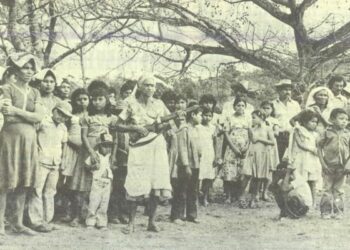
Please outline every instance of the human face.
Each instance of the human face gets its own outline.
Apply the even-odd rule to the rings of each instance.
[[[97,97],[92,97],[92,104],[97,111],[103,111],[105,108],[107,104],[107,100],[105,96],[95,96]]]
[[[176,107],[176,105],[175,100],[171,100],[167,101],[166,105],[170,112],[174,112]]]
[[[271,116],[271,115],[273,111],[272,107],[270,106],[272,105],[264,105],[262,108],[265,113],[267,117]]]
[[[66,84],[65,82],[61,84],[59,88],[62,96],[64,98],[69,98],[70,93],[71,89],[71,87],[67,82]]]
[[[306,127],[307,129],[311,131],[315,131],[316,128],[318,124],[318,119],[317,117],[313,117],[312,119],[307,122]]]
[[[79,95],[76,100],[76,104],[79,106],[84,110],[86,110],[89,104],[89,99],[88,95],[82,94],[83,95]]]
[[[236,114],[241,115],[243,115],[246,107],[246,104],[243,102],[239,102],[234,106],[234,110],[236,111]]]
[[[110,100],[111,105],[116,105],[116,101],[115,94],[114,93],[110,93],[108,96],[109,98],[109,102]]]
[[[343,129],[347,126],[348,122],[348,115],[344,114],[338,114],[335,119],[332,120],[333,124],[338,128]]]
[[[123,100],[130,96],[132,92],[132,90],[127,90],[121,93],[121,97]]]
[[[64,114],[64,113],[57,109],[54,109],[52,113],[52,117],[53,121],[57,124],[64,123],[70,118]]]
[[[340,94],[341,94],[342,91],[344,87],[344,85],[343,81],[337,81],[339,82],[334,82],[331,89],[334,95],[337,96]]]
[[[257,125],[261,125],[263,121],[260,117],[255,114],[253,114],[252,117],[252,122],[253,126]]]
[[[187,106],[187,101],[182,99],[181,99],[177,101],[176,105],[176,109],[179,110],[185,110]]]
[[[53,93],[53,92],[55,88],[56,82],[54,78],[50,75],[49,75],[45,77],[41,83],[41,91],[46,94],[50,94]]]
[[[28,62],[21,68],[17,75],[18,79],[26,83],[30,81],[31,80],[33,75],[34,75],[34,67],[33,63]]]
[[[209,124],[213,117],[213,114],[210,112],[206,112],[208,113],[202,113],[202,124],[205,125]]]
[[[193,113],[192,114],[192,120],[194,125],[196,125],[201,124],[202,120],[202,112],[198,112],[197,114]]]
[[[281,87],[277,90],[279,95],[280,100],[287,100],[291,98],[291,96],[292,90],[290,86],[283,86]]]
[[[146,82],[142,84],[142,90],[143,94],[147,97],[153,97],[154,94],[156,90],[156,87],[154,83]]]
[[[101,154],[105,156],[105,155],[110,154],[112,150],[111,146],[107,145],[101,145],[99,150]]]
[[[328,94],[326,90],[321,90],[316,93],[315,92],[314,98],[316,105],[322,105],[322,106],[327,104],[328,100]]]

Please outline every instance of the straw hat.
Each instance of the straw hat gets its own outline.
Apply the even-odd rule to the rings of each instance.
[[[56,104],[55,109],[58,109],[60,111],[65,115],[70,118],[72,117],[72,106],[66,101],[60,101]]]

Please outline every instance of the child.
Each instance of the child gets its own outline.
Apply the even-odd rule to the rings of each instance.
[[[55,107],[52,112],[52,118],[43,120],[39,127],[38,134],[39,157],[41,176],[40,186],[35,189],[28,203],[28,213],[31,226],[35,231],[42,232],[48,232],[52,230],[52,227],[48,225],[54,217],[54,197],[56,193],[56,186],[58,181],[59,175],[58,169],[61,162],[62,152],[62,144],[67,143],[67,130],[64,124],[72,115],[71,113],[72,109],[69,103],[60,101]]]
[[[171,113],[175,112],[176,106],[176,95],[174,91],[170,90],[168,90],[162,94],[161,99],[164,103],[168,109]]]
[[[275,117],[275,111],[274,104],[270,101],[263,101],[260,106],[263,112],[264,111],[266,115],[266,121],[267,125],[271,127],[276,138],[279,134],[279,122]],[[262,200],[265,201],[270,201],[270,199],[267,194],[268,188],[270,182],[268,178],[267,180],[263,181],[262,186]],[[277,145],[276,145],[271,153],[274,154],[279,155]],[[271,169],[272,175],[272,179],[274,178],[274,174],[276,170],[277,166],[273,166],[272,165],[273,169]]]
[[[70,102],[71,85],[68,81],[69,80],[64,80],[57,88],[58,95],[61,99],[62,100]]]
[[[290,151],[289,162],[296,170],[308,183],[312,194],[313,202],[313,206],[315,206],[316,186],[316,181],[321,178],[321,171],[322,167],[319,159],[316,144],[316,139],[318,135],[316,131],[317,126],[320,121],[320,115],[311,110],[305,110],[298,114],[295,120],[297,122],[291,135],[289,150]]]
[[[111,152],[113,145],[113,139],[111,135],[106,133],[101,135],[101,141],[94,147],[98,150],[95,151],[98,161],[90,156],[86,159],[85,163],[87,169],[91,171],[93,176],[92,180],[91,189],[89,197],[88,212],[86,220],[86,225],[89,229],[95,226],[99,229],[107,229],[107,212],[111,189],[111,185],[113,177],[112,171],[110,168],[110,162]]]
[[[212,94],[205,94],[200,98],[199,105],[200,105],[205,108],[210,109],[213,113],[212,117],[211,122],[213,125],[217,125],[219,122],[219,115],[216,113],[215,112],[217,102],[215,98]]]
[[[253,176],[250,185],[250,195],[251,193],[250,207],[254,208],[258,207],[258,198],[259,190],[261,183],[267,179],[271,179],[271,170],[275,168],[278,164],[278,158],[276,154],[271,154],[272,150],[272,147],[276,145],[276,140],[273,132],[271,128],[266,125],[266,116],[264,112],[259,110],[252,111],[252,127],[249,131],[250,146],[249,147],[242,172],[246,175]]]
[[[176,96],[176,109],[177,111],[184,110],[187,108],[187,98],[183,95],[180,94]]]
[[[199,135],[197,127],[201,122],[202,111],[199,107],[198,109],[187,114],[187,123],[183,117],[179,117],[176,122],[178,129],[176,133],[178,153],[176,163],[172,168],[171,172],[173,188],[173,196],[171,212],[171,219],[173,223],[182,225],[184,219],[194,223],[200,223],[197,219],[197,202],[199,178],[199,164],[201,155],[199,141]],[[191,103],[189,107],[195,104],[196,103]],[[185,216],[185,210],[186,212],[186,219]]]
[[[207,107],[203,107],[202,116],[202,124],[198,126],[198,130],[200,142],[202,149],[202,155],[200,163],[199,172],[199,180],[202,180],[202,184],[201,189],[203,196],[202,202],[203,206],[207,206],[210,199],[209,194],[210,196],[210,190],[212,187],[213,181],[215,178],[216,173],[215,172],[215,164],[217,152],[216,147],[216,127],[210,123],[213,117],[213,113],[212,109],[208,109]]]
[[[224,191],[226,195],[226,199],[225,203],[230,203],[237,199],[242,195],[241,184],[240,182],[241,178],[241,170],[243,163],[244,158],[249,145],[249,141],[248,130],[250,126],[251,122],[245,114],[246,105],[246,101],[240,98],[236,98],[233,104],[235,112],[234,114],[227,123],[224,127],[224,140],[222,153],[224,161],[222,172],[222,176],[224,183]],[[244,207],[243,198],[240,205]]]
[[[61,178],[59,182],[62,189],[61,195],[66,202],[67,203],[62,206],[65,211],[65,217],[61,218],[65,222],[72,221],[79,215],[77,210],[79,206],[76,204],[78,199],[73,192],[69,190],[66,184],[67,180],[73,176],[74,170],[77,163],[78,156],[82,146],[81,133],[81,128],[80,124],[82,119],[87,116],[87,108],[89,104],[89,97],[86,89],[82,88],[77,88],[72,94],[71,98],[72,110],[73,116],[66,124],[68,131],[68,140],[67,144],[63,147],[63,154],[61,166]],[[69,200],[72,206],[68,208],[68,200]]]
[[[344,203],[343,199],[344,195],[344,187],[346,175],[350,172],[348,168],[345,168],[345,164],[349,157],[350,135],[350,131],[346,129],[348,122],[348,115],[344,109],[336,108],[332,110],[330,116],[331,126],[326,129],[322,134],[318,144],[319,148],[319,155],[323,171],[324,190],[320,205],[321,211],[321,215],[323,219],[330,219],[332,216],[332,212],[335,219],[340,219],[343,217],[344,207]]]
[[[92,176],[91,172],[86,170],[84,166],[86,158],[90,156],[93,165],[100,160],[94,149],[102,133],[109,133],[109,128],[118,118],[110,114],[110,107],[107,90],[104,88],[95,88],[91,94],[91,101],[88,107],[88,117],[84,117],[81,121],[81,130],[83,146],[79,153],[76,164],[72,176],[67,182],[70,190],[74,191],[78,195],[79,199],[78,203],[80,207],[78,208],[79,216],[72,221],[71,225],[76,226],[81,218],[83,217],[82,210],[84,206],[84,201],[87,197],[87,195],[91,188]]]

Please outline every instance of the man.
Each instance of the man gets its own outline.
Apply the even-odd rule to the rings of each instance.
[[[333,104],[334,108],[342,108],[346,109],[347,107],[347,98],[342,94],[343,90],[346,86],[346,83],[343,77],[339,75],[334,75],[336,76],[332,76],[329,81],[328,84],[329,89],[333,92],[334,96]]]
[[[288,147],[290,130],[291,130],[291,126],[289,122],[291,118],[298,114],[301,110],[300,105],[295,101],[291,99],[291,95],[292,85],[291,80],[283,79],[275,85],[276,90],[279,96],[275,101],[274,99],[273,103],[275,111],[275,115],[279,122],[280,131],[277,137],[276,137],[279,154],[280,162],[282,159],[287,147]]]
[[[234,84],[231,86],[233,98],[231,101],[225,102],[223,106],[222,115],[223,119],[227,119],[233,115],[235,111],[234,112],[233,104],[236,98],[242,98],[246,100],[247,99],[247,95],[249,91],[249,82],[247,81],[243,81],[238,84]],[[246,106],[245,114],[249,117],[254,110],[254,108],[251,104],[247,103],[247,108]]]

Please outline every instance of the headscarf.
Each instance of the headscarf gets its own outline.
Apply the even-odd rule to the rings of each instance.
[[[49,73],[52,74],[56,82],[57,85],[57,78],[56,73],[51,69],[47,68],[45,69],[44,69],[40,71],[36,74],[33,76],[38,80],[43,81],[44,79]]]
[[[334,95],[331,90],[327,87],[321,86],[317,87],[316,87],[309,92],[308,97],[306,103],[306,107],[308,107],[312,106],[316,104],[314,96],[319,92],[323,90],[325,90],[327,92],[328,96],[327,108],[331,106],[333,103]]]
[[[18,53],[14,53],[9,56],[6,61],[6,65],[11,67],[13,65],[19,68],[22,68],[26,63],[31,62],[33,63],[35,73],[38,69],[38,62],[36,57],[31,54],[27,52],[16,52]]]

